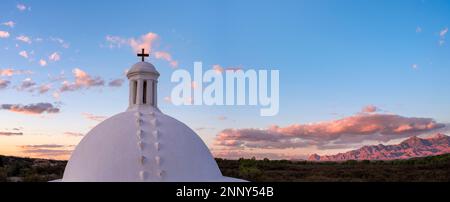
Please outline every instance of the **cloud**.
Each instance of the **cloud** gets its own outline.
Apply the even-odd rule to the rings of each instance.
[[[398,115],[369,113],[361,113],[356,115],[332,121],[322,122],[307,124],[294,124],[286,127],[272,126],[266,129],[257,129],[253,128],[243,129],[226,129],[222,131],[216,136],[215,143],[218,146],[222,146],[238,148],[293,148],[314,145],[321,147],[336,145],[345,146],[349,144],[361,143],[366,140],[387,141],[394,139],[416,135],[446,127],[445,124],[438,123],[432,119],[428,118],[403,117]]]
[[[142,51],[140,50],[143,49],[147,50],[147,52],[151,53],[153,50],[153,43],[160,37],[155,33],[150,32],[144,35],[143,35],[139,38],[138,39],[132,38],[129,40],[129,44],[133,49],[136,52]]]
[[[445,37],[445,36],[448,32],[448,28],[445,28],[439,32],[439,36],[441,37]]]
[[[439,43],[440,46],[444,45],[445,41],[445,37],[448,32],[448,28],[443,28],[445,29],[442,29],[439,33],[440,38]]]
[[[9,27],[12,28],[16,25],[15,24],[13,21],[8,21],[1,24],[7,26]]]
[[[0,79],[0,90],[4,89],[8,87],[10,83],[10,81],[6,80]]]
[[[9,32],[5,31],[1,31],[0,29],[0,38],[8,38],[10,36]]]
[[[61,57],[58,52],[56,52],[52,53],[49,57],[49,60],[55,62],[60,60],[61,58]]]
[[[108,83],[108,86],[113,87],[119,87],[123,85],[124,81],[124,79],[115,79],[111,81]]]
[[[76,68],[72,71],[75,77],[75,81],[74,82],[64,81],[60,89],[60,92],[71,91],[80,90],[78,89],[87,88],[98,86],[103,86],[105,82],[104,81],[104,80],[99,77],[93,77],[84,71],[78,68]]]
[[[28,58],[29,57],[27,52],[23,50],[24,51],[20,51],[19,54],[21,56],[25,58]]]
[[[0,69],[0,76],[6,76],[10,77],[14,75],[31,74],[33,74],[33,72],[29,70],[16,70],[11,68],[8,68],[4,69]]]
[[[51,144],[41,144],[39,145],[21,145],[17,146],[21,149],[22,152],[32,156],[39,157],[51,158],[55,158],[59,157],[66,158],[72,153],[75,145],[71,145]]]
[[[48,92],[51,88],[52,87],[51,84],[42,84],[39,88],[38,90],[39,94],[43,94]]]
[[[61,47],[66,48],[66,49],[70,47],[70,44],[68,43],[64,40],[60,38],[56,37],[50,37],[50,41],[56,42],[57,43],[61,45]]]
[[[4,132],[0,131],[0,136],[12,136],[23,135],[23,133],[21,132]]]
[[[34,104],[25,105],[17,104],[4,104],[0,105],[0,110],[7,110],[13,112],[27,114],[39,114],[46,113],[50,114],[59,113],[60,109],[57,107],[49,103],[38,103]]]
[[[222,68],[219,64],[215,64],[214,66],[213,64],[213,70],[218,74],[220,74],[224,71],[223,66]]]
[[[20,147],[23,149],[34,149],[51,148],[61,148],[66,147],[65,145],[55,144],[42,144],[38,145],[21,145]]]
[[[165,51],[155,51],[155,44],[157,40],[158,42],[159,36],[155,33],[149,32],[137,38],[125,38],[118,36],[107,35],[105,38],[106,42],[107,42],[106,47],[111,48],[120,48],[123,46],[127,46],[131,47],[135,54],[136,53],[141,52],[142,49],[145,49],[146,52],[152,55],[157,59],[159,59],[167,61],[171,67],[175,68],[178,67],[178,61],[174,60],[171,54]]]
[[[229,119],[225,116],[219,116],[218,119],[221,120],[226,120]]]
[[[416,29],[416,33],[418,33],[422,32],[422,29],[419,25]]]
[[[17,4],[16,8],[21,11],[24,11],[28,9],[29,11],[30,9],[30,7],[25,6],[27,5],[21,4]]]
[[[76,132],[64,132],[64,135],[74,137],[80,137],[84,136],[84,134]]]
[[[33,87],[37,85],[36,84],[31,78],[27,78],[23,80],[21,84],[18,88],[18,90],[26,90],[33,91]]]
[[[413,64],[410,66],[414,69],[418,69],[419,67],[419,65],[417,64]]]
[[[176,68],[178,65],[178,61],[173,60],[171,54],[167,53],[169,52],[161,51],[156,51],[155,54],[155,58],[158,59],[162,59],[167,61],[172,67]]]
[[[216,64],[212,66],[212,69],[218,74],[220,74],[224,72],[225,71],[235,71],[242,70],[242,68],[240,67],[227,67],[225,68],[218,64]]]
[[[39,62],[40,66],[44,66],[42,67],[47,66],[47,61],[43,59],[40,59]]]
[[[87,113],[82,113],[83,117],[89,120],[94,121],[100,122],[105,120],[107,117],[108,116],[93,115],[95,114]]]
[[[115,36],[107,35],[106,38],[105,38],[108,44],[106,45],[110,48],[119,48],[125,45],[130,46],[133,50],[135,52],[140,52],[142,48],[143,49],[150,53],[153,51],[153,47],[154,43],[159,37],[156,33],[148,32],[148,33],[141,36],[137,38],[130,38],[128,39],[117,36]]]
[[[23,35],[21,35],[17,37],[16,36],[16,40],[22,41],[22,42],[30,44],[32,43],[32,41],[30,37]]]
[[[364,107],[363,108],[361,112],[366,113],[373,113],[379,110],[376,106],[372,105],[368,105]]]
[[[44,158],[53,158],[51,159],[57,158],[61,158],[65,159],[69,157],[69,156],[73,151],[73,149],[25,149],[27,150],[22,150],[22,152],[35,157]]]

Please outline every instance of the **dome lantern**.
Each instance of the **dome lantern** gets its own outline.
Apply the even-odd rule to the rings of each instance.
[[[129,110],[132,109],[146,107],[152,107],[157,108],[157,88],[158,78],[160,74],[156,69],[152,63],[145,62],[144,58],[149,56],[149,54],[145,54],[144,48],[141,53],[137,54],[137,56],[141,57],[142,61],[135,64],[131,67],[131,69],[127,72],[127,76],[129,80]]]

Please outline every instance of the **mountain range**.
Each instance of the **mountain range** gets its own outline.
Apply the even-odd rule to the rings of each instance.
[[[450,153],[450,137],[440,133],[427,138],[420,138],[416,136],[411,137],[405,140],[398,144],[394,145],[385,145],[381,144],[368,146],[363,146],[362,148],[350,151],[344,153],[340,153],[333,155],[325,155],[321,156],[317,154],[313,154],[309,156],[308,161],[335,161],[358,160],[382,160],[405,159],[416,157],[431,156],[443,154]]]

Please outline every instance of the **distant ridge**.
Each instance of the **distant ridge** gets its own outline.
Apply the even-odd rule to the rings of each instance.
[[[343,153],[339,153],[334,155],[327,155],[321,156],[317,154],[313,154],[309,156],[308,161],[335,161],[358,160],[382,160],[405,159],[416,157],[420,157],[438,155],[448,153],[450,153],[450,137],[440,133],[427,138],[420,138],[416,136],[411,137],[403,141],[399,144],[393,145],[383,145],[383,144],[368,146],[363,146],[362,148]]]

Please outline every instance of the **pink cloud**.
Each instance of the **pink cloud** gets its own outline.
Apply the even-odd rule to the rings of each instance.
[[[19,55],[25,58],[28,58],[29,56],[27,52],[25,51],[21,51],[20,50]]]
[[[159,37],[156,33],[148,32],[148,33],[141,36],[137,38],[128,38],[130,39],[119,37],[121,36],[115,36],[107,35],[105,38],[108,44],[106,45],[110,48],[119,48],[123,46],[124,45],[130,46],[133,50],[135,52],[140,52],[142,48],[143,49],[150,53],[153,51],[153,47],[154,43]]]
[[[212,69],[218,74],[220,74],[224,72],[225,71],[235,71],[242,70],[242,68],[240,67],[227,67],[225,68],[218,64],[216,64],[212,66]]]
[[[53,53],[49,56],[49,60],[52,61],[54,61],[55,62],[60,60],[61,59],[61,55],[60,57],[59,53],[55,52]]]
[[[129,40],[129,45],[133,48],[134,52],[138,52],[142,50],[140,49],[144,49],[148,52],[151,53],[153,50],[153,43],[159,38],[157,34],[150,32],[144,35],[143,35],[139,38],[138,39],[132,38]]]
[[[82,113],[82,114],[84,117],[85,118],[89,120],[94,121],[100,122],[105,120],[107,117],[108,116],[93,115],[95,114],[87,113]]]
[[[30,44],[32,43],[32,41],[30,37],[23,35],[21,35],[17,37],[16,36],[16,40],[22,41],[22,42]]]
[[[39,62],[40,66],[46,66],[47,65],[47,61],[43,59],[40,59]]]
[[[73,132],[64,132],[64,135],[68,136],[77,137],[81,137],[85,135],[83,133]]]
[[[38,103],[34,104],[25,105],[15,104],[4,104],[0,105],[0,109],[7,110],[13,112],[27,114],[34,114],[32,115],[38,114],[47,113],[51,114],[60,112],[60,109],[56,107],[49,103]]]
[[[398,115],[366,113],[364,113],[332,121],[307,124],[294,124],[286,127],[272,126],[266,129],[225,129],[216,136],[215,143],[218,146],[237,147],[260,148],[295,148],[303,146],[314,145],[319,146],[344,145],[359,143],[368,140],[388,141],[388,140],[406,137],[439,129],[445,127],[445,124],[438,123],[429,118],[415,118],[403,117]]]
[[[29,70],[15,70],[11,68],[6,68],[8,69],[0,69],[0,76],[9,76],[25,74],[32,74],[33,72]]]
[[[96,86],[103,86],[105,82],[104,81],[104,80],[99,77],[93,77],[84,71],[76,67],[73,71],[74,77],[75,75],[75,80],[74,82],[64,81],[60,89],[60,92],[71,91],[79,90],[80,89],[84,88],[88,88]]]
[[[10,36],[9,32],[5,31],[1,31],[0,29],[0,38],[8,38]]]
[[[172,67],[176,68],[178,66],[178,62],[172,59],[172,57],[168,52],[160,51],[156,51],[155,54],[155,58],[160,59],[166,60]]]
[[[155,51],[155,43],[158,41],[159,37],[156,33],[148,32],[148,33],[136,38],[125,38],[118,36],[107,35],[105,38],[106,42],[107,42],[106,47],[113,48],[120,48],[123,46],[127,46],[131,47],[134,53],[141,52],[142,49],[145,49],[145,52],[155,56],[156,59],[160,59],[164,60],[168,62],[170,66],[175,68],[178,67],[178,61],[174,60],[171,54],[165,51]]]
[[[12,28],[16,25],[15,24],[13,21],[8,21],[1,24],[7,26],[9,27]]]
[[[362,110],[363,113],[373,113],[379,110],[376,106],[372,105],[367,105],[369,106],[365,106]]]

